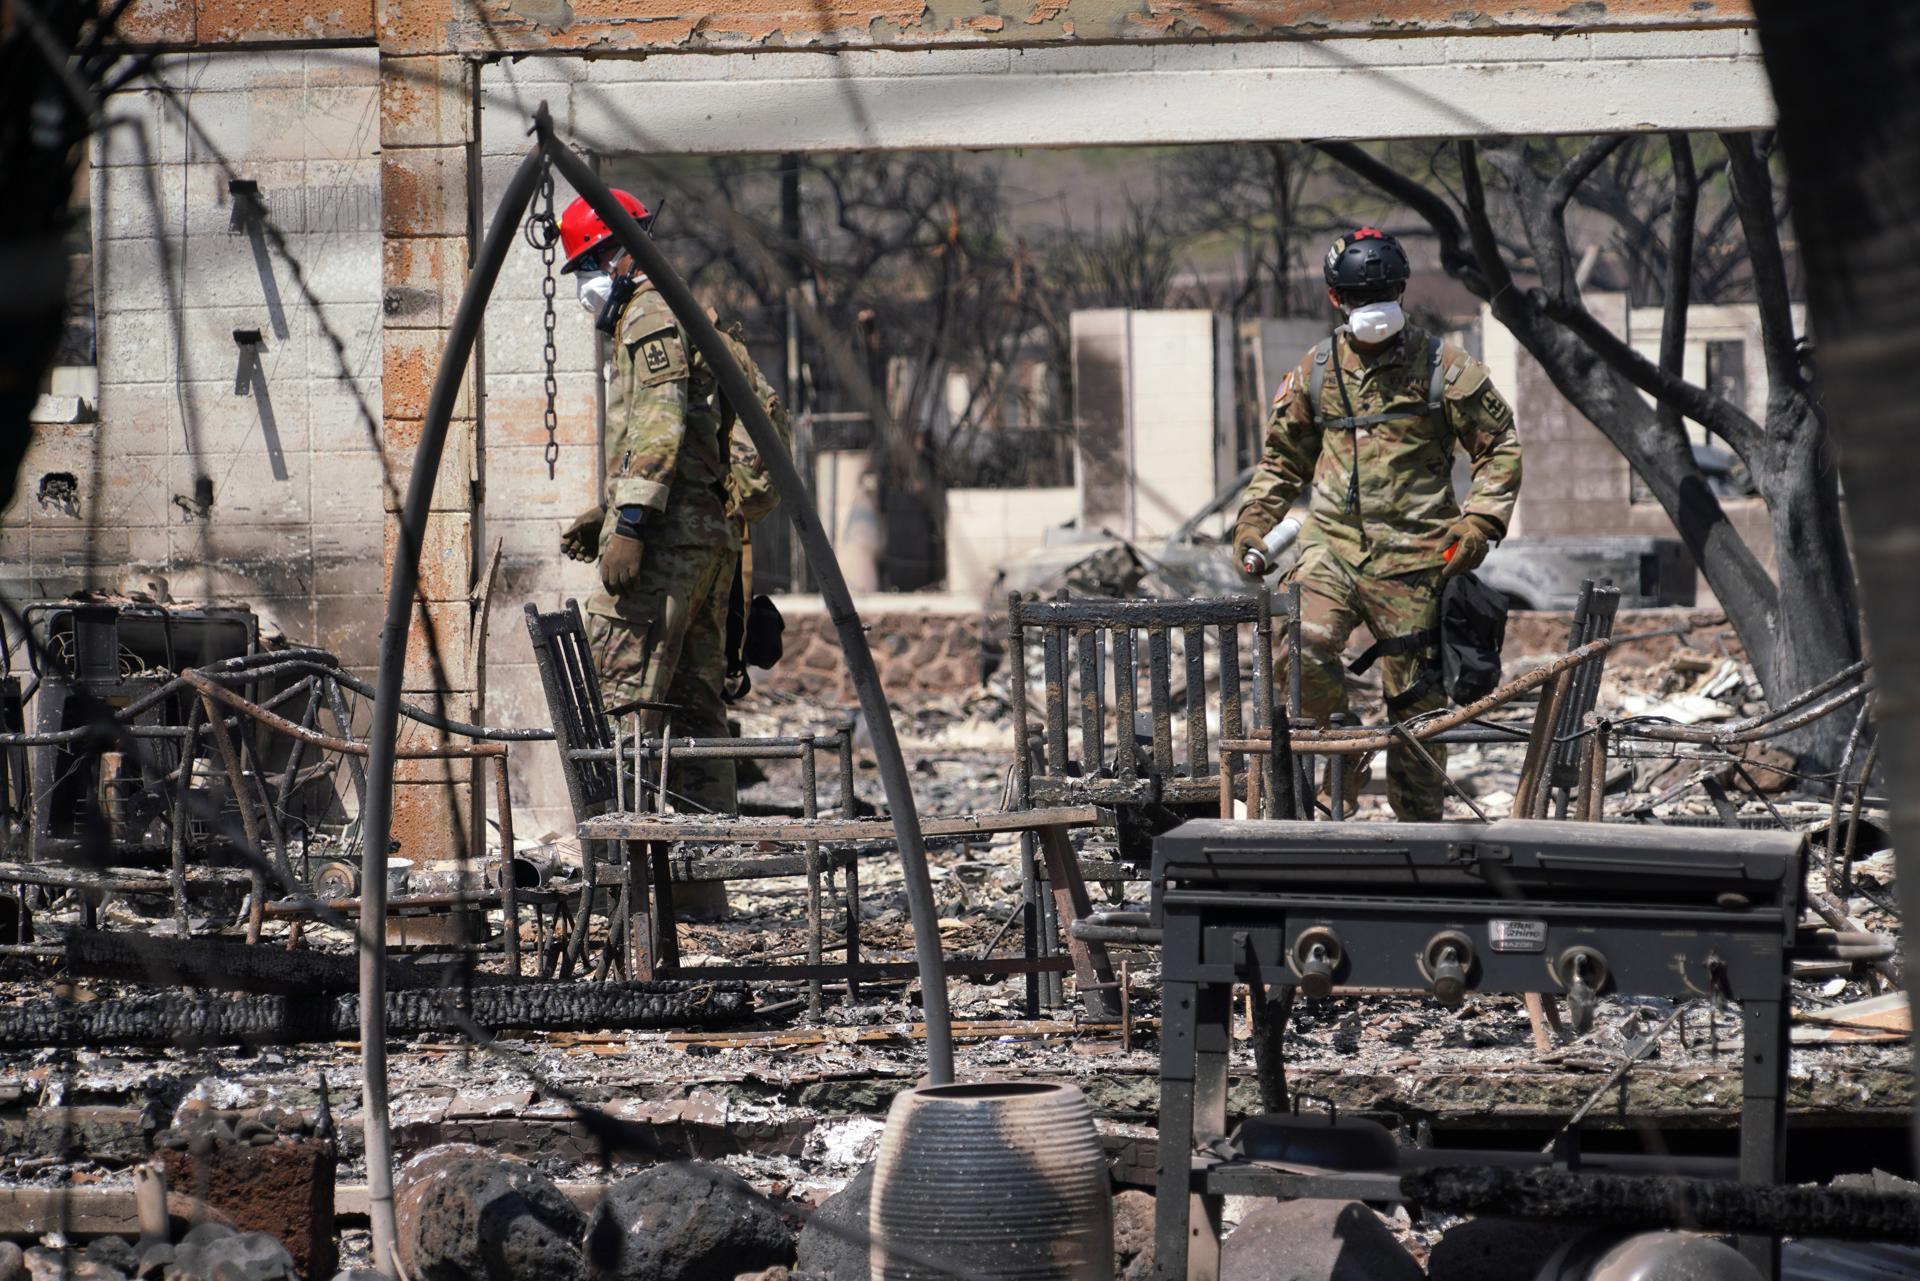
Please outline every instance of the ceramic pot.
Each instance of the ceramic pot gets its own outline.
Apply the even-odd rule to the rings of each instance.
[[[876,1281],[928,1281],[953,1275],[931,1265],[945,1261],[972,1275],[1002,1281],[1113,1281],[1112,1205],[1105,1159],[1084,1094],[1069,1085],[1015,1082],[992,1082],[923,1087],[902,1092],[893,1102],[876,1164],[871,1211],[870,1276]]]

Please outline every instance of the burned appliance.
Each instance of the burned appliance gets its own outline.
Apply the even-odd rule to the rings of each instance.
[[[1627,1174],[1730,1174],[1729,1162],[1704,1158],[1580,1155],[1576,1132],[1551,1155],[1398,1148],[1372,1152],[1365,1135],[1300,1133],[1299,1119],[1254,1119],[1229,1136],[1226,1108],[1231,995],[1235,983],[1277,984],[1317,998],[1345,986],[1423,990],[1450,1004],[1472,991],[1555,994],[1578,1022],[1605,993],[1720,998],[1740,1004],[1745,1050],[1738,1178],[1747,1183],[1775,1184],[1782,1175],[1787,1056],[1787,974],[1799,919],[1805,840],[1798,834],[1508,820],[1493,823],[1189,822],[1155,839],[1152,916],[1163,931],[1163,1013],[1155,1275],[1183,1279],[1217,1276],[1221,1198],[1228,1194],[1399,1200],[1402,1176],[1438,1164],[1580,1168]],[[1769,1277],[1778,1248],[1773,1239],[1746,1239],[1741,1250]],[[1174,1191],[1185,1184],[1201,1209]]]
[[[29,857],[36,861],[66,858],[107,847],[118,861],[137,863],[166,858],[172,837],[165,779],[178,773],[193,690],[178,690],[153,698],[179,671],[257,652],[259,645],[258,619],[248,609],[75,601],[34,604],[24,611],[32,635],[34,729],[37,736],[64,736],[29,748],[30,812],[8,825],[26,833]],[[149,699],[131,724],[140,752],[126,752],[123,741],[96,741],[86,727]],[[211,835],[203,830],[188,837],[188,848],[203,849]]]

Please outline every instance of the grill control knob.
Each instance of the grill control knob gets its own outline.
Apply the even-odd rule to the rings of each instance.
[[[1308,999],[1321,1000],[1331,995],[1336,973],[1344,957],[1342,945],[1331,929],[1316,926],[1303,931],[1296,939],[1289,955],[1290,966],[1299,977],[1299,992]]]
[[[1436,1000],[1450,1007],[1459,1007],[1469,984],[1469,975],[1475,959],[1472,944],[1466,936],[1456,931],[1442,931],[1429,940],[1422,957],[1424,970],[1429,980],[1431,993]]]

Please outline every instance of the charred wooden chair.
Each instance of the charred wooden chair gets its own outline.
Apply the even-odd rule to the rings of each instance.
[[[837,755],[841,813],[850,815],[854,806],[851,733],[755,739],[642,739],[637,715],[630,735],[622,735],[617,714],[629,709],[605,708],[578,604],[570,599],[564,610],[545,614],[530,603],[525,607],[530,638],[551,715],[563,773],[577,824],[608,814],[664,809],[661,796],[670,794],[668,769],[674,759],[797,760],[801,765],[803,821],[818,817],[817,753]],[[857,964],[861,947],[857,858],[849,851],[823,852],[810,842],[804,855],[733,858],[672,857],[671,842],[583,838],[581,903],[557,961],[563,975],[584,962],[591,906],[604,872],[616,878],[617,905],[609,914],[607,945],[595,969],[603,978],[616,958],[634,977],[659,977],[678,966],[673,883],[751,880],[807,875],[809,956],[817,965],[822,947],[822,877],[833,870],[841,873],[847,917],[846,953]],[[597,846],[610,846],[617,857],[602,865]],[[543,974],[557,960],[543,955]]]
[[[1605,787],[1605,737],[1588,734],[1587,718],[1596,710],[1606,656],[1604,652],[1574,671],[1556,727],[1553,755],[1547,781],[1553,797],[1556,818],[1567,819],[1570,800],[1579,795],[1588,805],[1598,806]],[[1571,622],[1567,648],[1570,652],[1599,639],[1612,638],[1621,596],[1620,588],[1586,579],[1582,585]],[[1599,754],[1596,766],[1593,751],[1597,748]],[[1597,807],[1591,816],[1598,817]]]
[[[1064,594],[1050,602],[1009,599],[1009,652],[1016,736],[1024,744],[1033,733],[1041,740],[1038,751],[1016,755],[1016,785],[1022,804],[1092,803],[1116,809],[1123,821],[1177,805],[1211,805],[1221,792],[1221,772],[1234,778],[1243,761],[1239,753],[1213,750],[1206,694],[1210,670],[1219,687],[1218,740],[1239,740],[1274,723],[1270,596],[1262,594],[1191,600],[1068,599]],[[1043,670],[1042,725],[1030,729],[1026,656],[1037,639]],[[1250,629],[1254,655],[1250,698],[1241,671],[1242,628]]]
[[[1112,812],[1122,863],[1102,879],[1145,878],[1127,863],[1151,859],[1150,838],[1181,820],[1180,810],[1214,806],[1222,795],[1276,796],[1273,754],[1257,758],[1269,785],[1246,789],[1242,755],[1214,747],[1274,724],[1272,603],[1268,594],[1185,600],[1070,599],[1063,592],[1052,602],[1009,597],[1007,644],[1016,739],[1015,788],[1020,807],[1090,803]],[[1029,947],[1041,956],[1055,950],[1062,924],[1054,910],[1058,876],[1074,859],[1063,833],[1039,833],[1044,859],[1034,857],[1034,836],[1023,837]],[[1042,672],[1041,725],[1030,727],[1028,655],[1037,646]],[[1253,654],[1251,692],[1241,672],[1242,629],[1248,629]],[[1219,688],[1218,738],[1209,730],[1209,673]],[[1043,991],[1028,998],[1049,1004],[1057,994]],[[1056,883],[1054,894],[1040,891],[1040,880]]]

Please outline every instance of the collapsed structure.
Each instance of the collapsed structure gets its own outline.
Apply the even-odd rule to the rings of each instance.
[[[1228,1192],[1399,1202],[1492,1218],[1506,1212],[1735,1231],[1760,1269],[1776,1269],[1776,1236],[1885,1239],[1913,1223],[1904,1192],[1784,1189],[1783,1110],[1829,1125],[1888,1119],[1911,1103],[1906,1075],[1872,1050],[1815,1049],[1807,1077],[1789,1070],[1784,1005],[1796,995],[1821,1040],[1889,1040],[1900,1016],[1882,1000],[1829,1008],[1892,977],[1881,875],[1856,876],[1872,762],[1848,760],[1820,812],[1782,811],[1749,746],[1865,704],[1866,666],[1710,727],[1621,713],[1602,686],[1614,636],[1617,591],[1590,584],[1556,648],[1480,703],[1396,729],[1295,727],[1298,692],[1274,689],[1270,645],[1297,601],[1010,601],[996,751],[957,754],[969,787],[917,808],[850,601],[828,606],[864,704],[864,724],[802,712],[733,740],[649,740],[604,712],[576,612],[528,606],[529,657],[544,711],[488,725],[482,649],[492,574],[476,573],[473,470],[516,461],[487,443],[462,365],[480,313],[451,305],[453,270],[428,305],[392,284],[381,301],[386,344],[384,448],[426,440],[409,503],[383,540],[395,585],[380,684],[328,650],[265,647],[244,612],[64,601],[29,621],[33,723],[9,727],[12,860],[0,926],[25,987],[0,1020],[15,1097],[8,1138],[50,1185],[4,1188],[26,1233],[171,1236],[170,1214],[271,1229],[303,1274],[331,1268],[336,1212],[369,1215],[372,1266],[426,1275],[579,1271],[662,1276],[644,1250],[595,1246],[677,1206],[668,1240],[696,1238],[690,1203],[718,1185],[748,1208],[671,1275],[730,1275],[769,1265],[865,1276],[864,1210],[825,1214],[798,1243],[764,1204],[859,1163],[863,1121],[917,1071],[917,1043],[961,1042],[967,1070],[1068,1076],[1094,1101],[1110,1176],[1158,1190],[1159,1231],[1087,1266],[1206,1275]],[[1309,823],[1315,759],[1382,750],[1393,737],[1461,741],[1497,763],[1498,786],[1455,785],[1459,822],[1431,832]],[[393,168],[381,157],[384,226],[463,187],[413,188],[424,170],[486,161],[467,93],[516,65],[470,66],[391,14],[398,45],[422,38],[433,100],[431,124],[396,110]],[[1646,1162],[1583,1147],[1601,1115],[1624,1127],[1724,1103],[1738,1078],[1746,1106],[1740,1156]],[[780,813],[716,817],[662,813],[675,761],[705,752],[761,761]],[[389,1186],[395,1159],[457,1137],[526,1150],[548,1166],[653,1165],[613,1186],[556,1184],[480,1152],[429,1151]],[[1608,820],[1661,818],[1697,784],[1732,829],[1762,815],[1784,836],[1690,838],[1679,824],[1617,837]],[[561,841],[517,837],[515,781],[531,758],[565,782]],[[1379,1043],[1468,1051],[1451,1106],[1425,1100],[1445,1070],[1343,1069]],[[1474,1149],[1460,1131],[1502,1125],[1549,1134],[1542,1160],[1403,1160],[1404,1150]],[[726,926],[679,920],[674,886],[706,880],[754,886]],[[530,1206],[503,1254],[447,1229],[510,1194]],[[1666,791],[1617,800],[1620,767],[1653,756],[1691,763]],[[463,268],[467,244],[518,231],[475,207],[430,251]],[[1396,1223],[1440,1277],[1447,1219]],[[753,1187],[700,1167],[684,1187],[661,1156],[731,1157]],[[187,1275],[229,1247],[198,1230],[168,1249]],[[1236,984],[1251,984],[1243,1087],[1232,1089]],[[256,1217],[267,1183],[314,1209],[287,1224]],[[330,1043],[356,1039],[383,1054],[351,1100],[352,1065]],[[1209,1201],[1197,1228],[1168,1182],[1194,1178]],[[1366,896],[1342,884],[1372,843],[1383,852]],[[140,1169],[130,1189],[76,1187],[94,1169]],[[1537,1094],[1502,1100],[1502,1080],[1545,1066]],[[1660,1006],[1632,1003],[1629,987],[1664,969]],[[1277,867],[1306,900],[1262,904]],[[950,760],[925,740],[915,756],[936,782]],[[1411,951],[1394,914],[1428,914]],[[475,252],[483,302],[501,262]],[[427,818],[380,795],[432,795]],[[1713,34],[1718,18],[1690,10],[1680,30]],[[253,330],[234,332],[243,364],[260,359]],[[805,1006],[814,1030],[784,1031],[781,1016]],[[1656,1052],[1684,1062],[1678,1072],[1635,1067]],[[780,1059],[810,1050],[825,1066],[796,1071]],[[1743,1003],[1741,1032],[1721,1022],[1727,999]],[[1644,34],[1599,24],[1590,44]],[[474,40],[456,16],[437,36]],[[341,1187],[336,1158],[366,1175]]]

